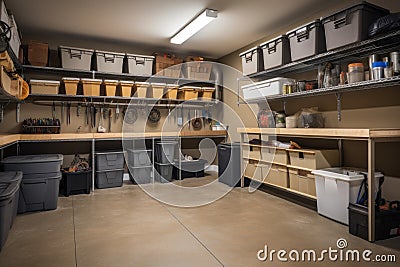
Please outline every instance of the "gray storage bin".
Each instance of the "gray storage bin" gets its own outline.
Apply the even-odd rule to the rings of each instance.
[[[244,52],[238,55],[242,58],[242,72],[244,76],[256,73],[263,69],[261,66],[261,52],[258,46]]]
[[[95,53],[96,55],[97,71],[101,72],[118,73],[122,73],[123,69],[123,60],[125,56],[125,54],[124,53],[120,53],[101,51],[97,51],[96,49]]]
[[[174,141],[165,141],[161,142],[157,142],[155,148],[155,152],[156,162],[163,164],[167,164],[165,163],[171,164],[174,162],[175,152],[175,148],[178,143]]]
[[[137,55],[131,54],[126,54],[128,62],[128,66],[129,74],[136,75],[151,76],[153,71],[153,66],[154,56]]]
[[[24,175],[21,183],[20,190],[19,200],[18,205],[18,213],[22,213],[32,211],[49,210],[53,210],[57,208],[59,189],[59,184],[62,177],[61,171],[56,173],[34,174]]]
[[[24,175],[23,179],[27,179],[25,176],[28,174],[54,173],[60,171],[63,160],[63,155],[59,154],[43,154],[41,155],[27,155],[7,157],[1,162],[4,167],[4,171],[21,171]]]
[[[99,152],[95,153],[96,157],[96,170],[99,171],[112,170],[123,169],[124,165],[124,156],[123,151],[110,151],[108,152]]]
[[[132,183],[137,184],[147,184],[152,182],[152,178],[153,166],[149,166],[151,167],[144,167],[134,168],[130,168],[130,172],[129,176]]]
[[[174,168],[173,177],[178,180],[179,178],[179,173],[181,174],[180,176],[183,180],[183,178],[196,177],[204,177],[205,175],[204,171],[205,169],[205,164],[208,162],[204,159],[196,159],[194,160],[181,160],[180,165],[178,160],[177,159],[174,163]]]
[[[324,26],[326,41],[326,46],[327,50],[331,50],[340,47],[357,42],[365,40],[368,38],[368,30],[370,25],[379,18],[389,14],[389,10],[380,7],[363,1],[362,3],[358,4],[329,16],[322,19],[322,23]]]
[[[21,173],[11,172],[5,173],[0,173],[0,251],[4,245],[13,222],[15,205],[17,205],[18,199],[16,199],[19,189],[19,184],[21,180]]]
[[[91,68],[91,59],[94,52],[94,50],[90,49],[77,48],[64,46],[59,46],[59,50],[61,55],[61,60],[62,68],[80,70],[84,70],[89,71]]]
[[[18,184],[18,189],[14,196],[13,200],[12,201],[12,214],[11,223],[11,227],[17,215],[18,210],[19,190],[21,181],[23,176],[23,172],[16,172],[12,171],[10,172],[0,172],[0,183],[4,183],[15,182]],[[0,221],[2,221],[1,218]]]
[[[219,182],[226,184],[231,187],[240,186],[241,176],[242,176],[241,169],[242,162],[241,155],[241,147],[240,143],[230,143],[226,144],[218,144],[218,178]]]
[[[318,18],[317,20],[297,28],[287,33],[290,43],[290,47],[291,57],[292,61],[296,61],[305,58],[317,55],[326,51],[325,34],[321,22]]]
[[[161,164],[157,163],[155,164],[156,170],[155,177],[155,181],[163,183],[171,182],[172,180],[173,171],[174,165],[172,164]]]
[[[117,187],[121,187],[123,183],[123,177],[124,171],[125,170],[122,169],[118,170],[96,171],[96,176],[95,183],[96,187],[100,189],[107,188]]]
[[[272,68],[281,66],[287,64],[291,62],[291,58],[289,45],[289,41],[286,35],[282,35],[278,37],[263,43],[260,46],[261,51],[262,49],[264,67],[264,71]]]
[[[152,155],[151,150],[135,150],[129,149],[127,150],[128,154],[128,157],[129,165],[133,167],[141,167],[152,166]]]

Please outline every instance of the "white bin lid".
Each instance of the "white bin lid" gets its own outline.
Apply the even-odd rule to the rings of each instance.
[[[249,85],[244,85],[240,88],[244,89],[248,89],[256,87],[260,87],[260,88],[264,87],[264,86],[274,82],[279,82],[292,83],[294,84],[296,80],[288,78],[281,77],[277,77],[277,78],[270,79],[254,83],[248,84]]]
[[[159,87],[165,87],[166,85],[166,83],[151,83],[152,86]]]
[[[107,84],[114,84],[116,85],[120,82],[118,80],[104,80],[104,83]]]
[[[19,171],[8,171],[6,172],[0,172],[0,183],[3,182],[12,182],[17,181],[22,179],[23,173]]]
[[[358,171],[360,170],[355,170],[355,168],[326,168],[328,169],[315,170],[311,173],[317,176],[333,179],[336,179],[346,181],[356,181],[363,180],[364,178],[363,172]],[[383,176],[383,174],[379,172],[375,172],[375,178],[378,178]]]
[[[136,85],[147,86],[151,85],[147,82],[135,82]]]
[[[244,56],[250,53],[254,53],[258,48],[258,46],[252,48],[248,50],[246,50],[246,51],[239,54],[240,57]]]
[[[102,83],[102,80],[100,79],[82,79],[80,80],[84,83],[97,83],[95,84],[99,83]]]
[[[60,85],[60,81],[48,80],[39,80],[31,79],[30,82],[30,84],[38,84],[53,85]]]
[[[111,55],[118,57],[125,57],[125,53],[111,52],[105,51],[95,50],[96,54]]]
[[[120,81],[120,84],[123,85],[132,85],[135,83],[132,81]]]
[[[58,161],[62,161],[63,159],[63,155],[59,154],[44,154],[40,155],[31,155],[13,156],[5,158],[1,163],[4,164],[16,164],[35,163],[51,162]]]
[[[59,46],[59,49],[62,50],[73,50],[78,51],[87,52],[91,54],[93,54],[94,50],[93,49],[79,48],[73,47],[63,46]]]
[[[80,78],[75,78],[63,77],[62,79],[65,83],[65,81],[70,82],[79,82],[80,80]]]
[[[145,55],[129,54],[128,53],[126,54],[128,58],[142,58],[153,59],[156,57],[152,56]]]

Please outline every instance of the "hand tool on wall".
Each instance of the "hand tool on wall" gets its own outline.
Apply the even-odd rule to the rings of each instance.
[[[56,108],[55,103],[53,100],[52,107],[52,118],[55,119],[56,117]]]
[[[119,118],[120,111],[118,103],[116,106],[115,113],[115,120],[117,121]]]
[[[67,124],[69,125],[71,121],[70,122],[71,114],[71,103],[69,102],[67,102]]]
[[[65,112],[64,107],[65,109],[64,102],[61,102],[61,123],[64,123],[64,116]]]
[[[111,132],[112,116],[112,110],[113,109],[109,108],[108,119],[108,124],[109,122],[108,127],[108,132]]]
[[[89,125],[90,118],[89,115],[90,111],[89,113],[89,106],[86,102],[85,107],[85,119],[86,125]]]
[[[4,105],[2,102],[0,105],[0,123],[3,121],[4,117]]]
[[[80,117],[81,113],[81,109],[82,107],[80,103],[78,103],[77,106],[77,114],[76,112],[77,117]]]
[[[100,114],[99,125],[97,129],[98,132],[101,133],[105,133],[106,130],[103,125],[103,123],[104,109],[102,106],[100,109]]]
[[[19,123],[20,121],[20,117],[21,103],[17,103],[16,108],[16,122]]]
[[[183,112],[182,107],[178,107],[180,108],[177,108],[177,114],[178,118],[177,119],[177,124],[178,126],[182,126],[183,124]]]
[[[188,114],[187,117],[188,115],[187,121],[188,119],[188,128],[190,131],[191,125],[190,126],[191,119],[190,115],[191,117],[190,111],[190,107],[188,110]]]

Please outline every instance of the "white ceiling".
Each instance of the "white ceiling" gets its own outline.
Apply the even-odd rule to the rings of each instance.
[[[206,57],[219,58],[267,35],[273,34],[283,27],[287,26],[327,7],[332,6],[335,1],[317,0],[146,0],[62,0],[37,0],[33,1],[19,0],[5,0],[7,8],[14,14],[22,34],[44,32],[111,40],[116,40],[120,42],[139,44],[146,46],[162,47],[179,52],[185,52],[190,51]],[[207,7],[218,10],[218,18],[182,45],[171,45],[168,39],[197,14]]]

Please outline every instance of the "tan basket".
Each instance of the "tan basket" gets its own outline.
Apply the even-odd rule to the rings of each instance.
[[[202,88],[196,87],[185,86],[185,87],[180,88],[180,89],[178,92],[178,99],[185,100],[197,99],[198,98],[198,94],[201,89]]]
[[[162,83],[153,83],[151,84],[152,90],[152,98],[157,99],[159,99],[163,97],[166,84]]]
[[[143,82],[137,82],[135,83],[136,87],[135,97],[140,98],[146,98],[147,96],[147,92],[149,87],[149,83]]]
[[[202,88],[199,92],[199,98],[208,99],[212,99],[212,96],[215,90],[215,88],[211,87],[202,87]]]
[[[116,94],[116,89],[119,82],[116,80],[105,80],[104,82],[106,89],[106,96],[115,96]]]
[[[0,65],[5,67],[5,69],[9,72],[13,72],[15,69],[14,64],[7,51],[6,51],[0,54]]]
[[[23,86],[24,80],[18,74],[16,77],[11,80],[10,94],[20,99],[22,98]]]
[[[83,87],[83,94],[86,96],[100,96],[100,86],[102,82],[102,80],[94,79],[82,79]]]
[[[49,47],[47,43],[43,43],[34,41],[30,41],[28,45],[28,60],[31,65],[40,66],[44,67],[45,66],[46,66],[48,61],[48,57]]]
[[[78,84],[80,80],[79,78],[62,78],[63,84],[64,82],[65,90],[66,95],[75,95],[77,94],[77,90]]]
[[[30,80],[31,89],[31,93],[34,94],[58,94],[58,91],[60,83],[59,81],[43,80]]]
[[[1,70],[0,79],[0,85],[2,89],[9,93],[10,93],[11,89],[11,79],[5,71],[5,67],[4,66],[0,66]]]
[[[167,85],[166,89],[166,93],[164,94],[164,98],[174,100],[178,99],[177,98],[178,90],[179,86],[177,85]]]
[[[121,89],[121,95],[124,97],[131,97],[132,93],[132,88],[134,84],[134,82],[130,81],[120,81]]]

